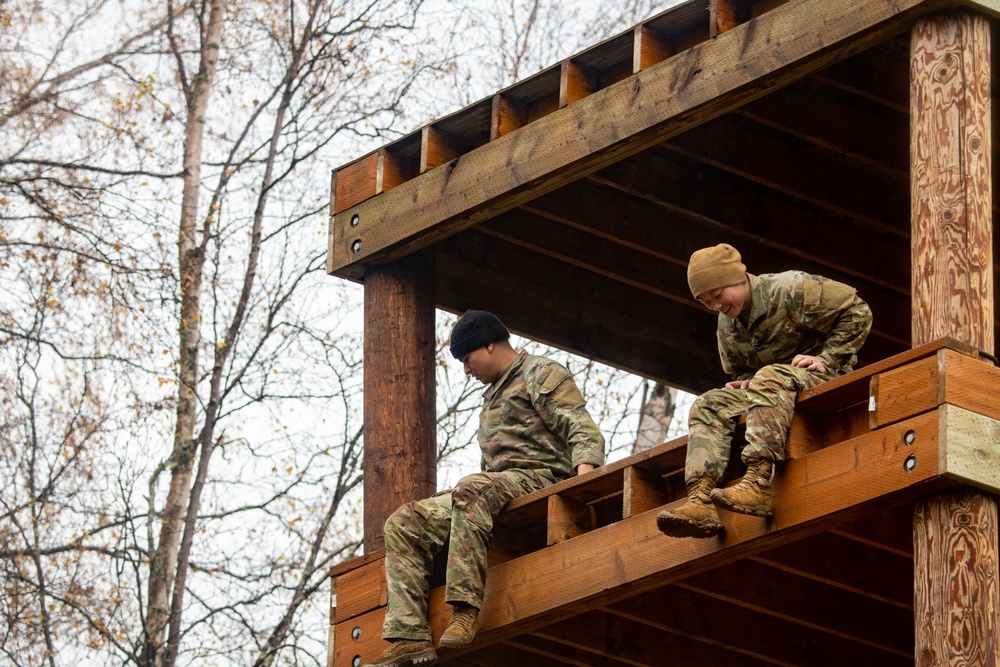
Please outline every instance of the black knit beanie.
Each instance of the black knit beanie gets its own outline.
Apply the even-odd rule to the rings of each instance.
[[[508,339],[510,335],[508,330],[496,316],[489,312],[478,310],[468,310],[457,321],[452,331],[450,341],[450,351],[454,358],[459,360],[467,354],[477,349],[499,341]]]

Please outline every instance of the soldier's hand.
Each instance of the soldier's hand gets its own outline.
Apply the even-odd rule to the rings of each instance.
[[[737,389],[744,390],[748,388],[750,380],[738,380],[736,381],[730,381],[725,384],[725,388],[730,389]]]
[[[818,357],[800,354],[795,356],[791,362],[793,366],[803,368],[807,370],[821,372],[827,371],[825,365]]]

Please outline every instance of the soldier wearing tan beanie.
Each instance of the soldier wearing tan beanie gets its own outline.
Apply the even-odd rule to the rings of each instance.
[[[763,517],[771,517],[771,483],[775,465],[784,459],[785,443],[797,393],[851,370],[871,326],[871,312],[852,287],[826,278],[797,271],[756,276],[748,273],[738,250],[724,243],[693,252],[688,265],[688,284],[693,296],[718,316],[717,335],[722,366],[733,380],[700,396],[691,407],[685,477],[689,501],[677,509],[661,511],[656,522],[661,531],[673,537],[711,537],[723,530],[717,508]],[[730,456],[731,440],[736,420],[745,412],[747,445],[741,454],[748,471],[738,485],[719,489]]]
[[[733,285],[739,284],[746,280],[746,266],[742,263],[740,253],[729,244],[722,243],[712,247],[704,248],[693,253],[690,259],[688,267],[688,283],[693,296],[698,297],[711,291]]]

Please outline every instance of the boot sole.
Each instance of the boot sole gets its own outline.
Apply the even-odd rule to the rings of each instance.
[[[405,667],[409,665],[414,667],[418,665],[432,665],[437,661],[438,657],[435,649],[431,648],[418,652],[405,655],[384,663],[369,663],[361,667]]]
[[[695,522],[689,519],[668,515],[659,515],[656,520],[658,529],[665,534],[672,537],[711,538],[724,531],[721,523],[707,522]]]
[[[718,508],[742,514],[764,518],[769,518],[773,516],[771,507],[767,505],[750,506],[737,504],[732,502],[723,495],[712,493],[711,498],[714,505]]]
[[[466,647],[470,645],[474,642],[474,638],[468,642],[464,642],[456,640],[448,639],[442,637],[439,643],[441,648],[454,649],[462,648]]]

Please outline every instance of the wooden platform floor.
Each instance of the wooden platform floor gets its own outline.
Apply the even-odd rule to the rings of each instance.
[[[538,665],[616,666],[711,665],[914,665],[913,568],[913,506],[923,496],[965,484],[994,491],[1000,488],[1000,371],[954,341],[942,340],[871,365],[800,396],[785,463],[776,478],[773,520],[724,513],[725,535],[707,540],[670,538],[657,531],[654,517],[665,506],[683,503],[684,437],[511,502],[497,523],[478,640],[465,651],[440,652],[440,664],[453,666]],[[380,636],[386,596],[381,551],[332,568],[336,606],[332,612],[330,666],[357,667],[379,654],[385,645]],[[451,617],[438,573],[432,583],[430,622],[436,639]]]

